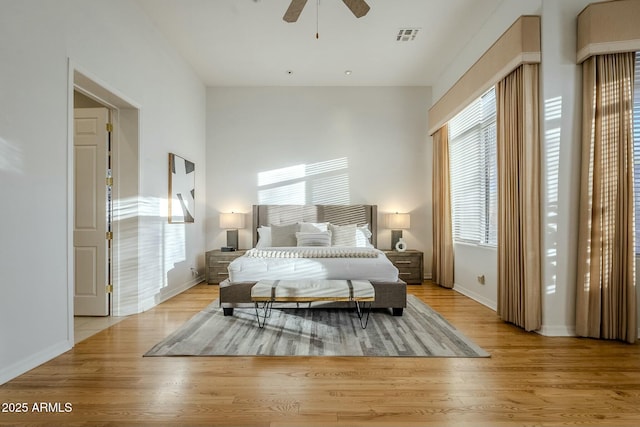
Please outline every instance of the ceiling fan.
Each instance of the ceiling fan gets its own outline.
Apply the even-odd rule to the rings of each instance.
[[[283,17],[283,20],[290,23],[296,22],[308,0],[291,0],[291,2]],[[358,18],[365,16],[371,7],[363,0],[342,0],[345,4],[354,15]]]

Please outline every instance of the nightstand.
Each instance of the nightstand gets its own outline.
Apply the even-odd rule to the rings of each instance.
[[[229,277],[227,266],[235,259],[245,254],[246,250],[240,250],[229,252],[223,252],[218,249],[206,252],[206,268],[207,282],[210,284],[217,284]]]
[[[399,278],[408,284],[417,284],[421,285],[423,282],[424,271],[423,262],[423,252],[416,250],[408,250],[401,252],[390,250],[386,251],[383,251],[389,259],[399,271]]]

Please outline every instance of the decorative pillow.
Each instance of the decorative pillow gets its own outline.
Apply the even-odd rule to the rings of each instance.
[[[332,246],[345,246],[356,247],[356,234],[357,228],[356,224],[352,224],[348,225],[340,226],[332,224],[329,224],[329,228],[331,232],[332,236]]]
[[[256,244],[256,248],[261,248],[270,247],[272,246],[271,231],[271,227],[262,226],[257,229],[258,233],[258,241]]]
[[[368,224],[364,224],[363,226],[357,226],[356,231],[356,247],[373,247],[369,239],[372,237],[372,232],[368,229]]]
[[[331,246],[331,231],[325,231],[323,232],[296,232],[297,246],[302,246],[306,247],[311,246]]]
[[[300,222],[300,231],[303,232],[319,232],[328,231],[328,227],[329,223],[327,222],[320,223]]]
[[[283,225],[270,225],[271,231],[271,247],[293,247],[297,246],[297,241],[295,233],[299,230],[299,224],[295,224]]]

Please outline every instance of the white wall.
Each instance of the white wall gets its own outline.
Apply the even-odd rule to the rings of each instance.
[[[139,296],[135,309],[147,308],[193,280],[189,268],[192,263],[204,270],[204,206],[202,197],[196,211],[196,223],[188,226],[169,226],[163,208],[167,194],[167,153],[172,151],[196,162],[197,172],[196,188],[204,194],[205,146],[205,89],[196,76],[167,44],[133,2],[124,0],[94,1],[22,1],[0,0],[0,9],[0,137],[0,198],[3,202],[0,220],[0,384],[72,347],[73,331],[69,316],[72,300],[69,294],[72,277],[67,250],[71,233],[67,228],[69,212],[68,167],[69,59],[140,106],[140,196],[141,214]]]
[[[426,270],[430,272],[431,224],[430,192],[431,188],[430,138],[426,137],[427,111],[431,103],[430,89],[421,87],[391,88],[369,88],[264,87],[260,88],[209,88],[207,94],[207,250],[225,245],[226,234],[219,227],[219,212],[247,212],[246,222],[250,224],[251,205],[259,203],[274,203],[377,204],[380,213],[400,211],[411,212],[411,229],[404,232],[409,247],[425,251]],[[381,222],[378,240],[379,248],[390,248],[390,233]],[[240,232],[240,247],[251,247],[250,229]],[[279,171],[285,176],[265,182]],[[318,168],[324,168],[322,173],[312,174]]]
[[[580,181],[580,152],[582,91],[581,86],[581,67],[576,64],[577,16],[592,0],[567,0],[563,1],[543,0],[541,83],[541,118],[543,190],[542,216],[543,248],[543,313],[541,334],[550,335],[575,335],[575,292],[577,268],[577,249]]]

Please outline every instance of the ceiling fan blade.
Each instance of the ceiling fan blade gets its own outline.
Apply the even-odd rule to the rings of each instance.
[[[283,17],[284,21],[292,23],[297,21],[307,1],[308,0],[292,0],[288,8]]]
[[[345,4],[357,18],[359,18],[366,15],[370,9],[370,6],[363,0],[342,0]]]

